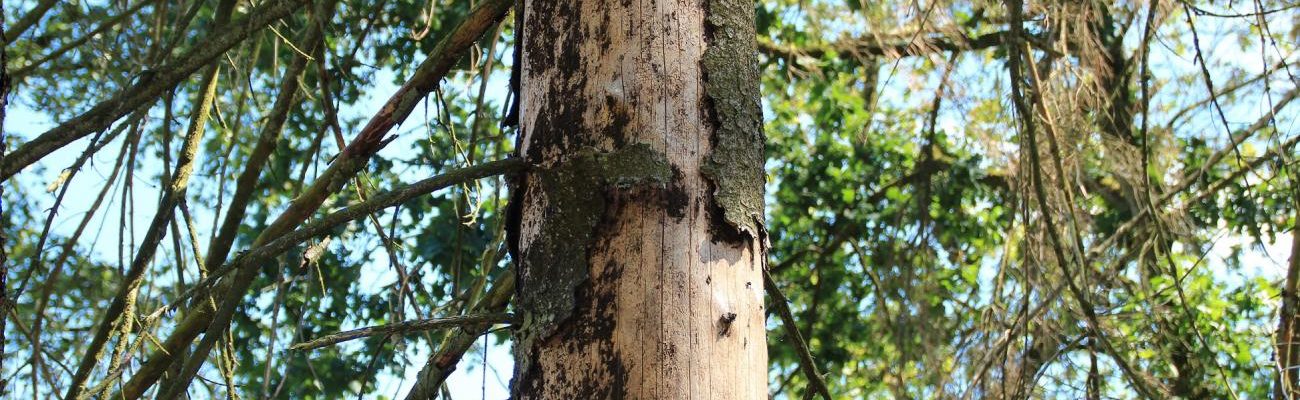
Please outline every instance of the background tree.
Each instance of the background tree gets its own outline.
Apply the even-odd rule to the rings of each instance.
[[[188,392],[192,397],[504,396],[510,371],[547,358],[504,356],[527,331],[537,303],[510,268],[528,268],[531,240],[512,241],[509,198],[542,205],[543,199],[507,186],[507,177],[536,185],[549,162],[607,157],[642,141],[680,168],[688,198],[708,200],[705,145],[695,154],[674,151],[661,133],[726,126],[684,100],[657,107],[648,98],[705,99],[710,74],[695,58],[719,42],[698,2],[552,2],[512,13],[514,0],[8,1],[2,9],[7,74],[12,78],[0,161],[5,296],[1,373],[5,397],[167,396]],[[832,398],[1284,397],[1296,392],[1296,28],[1300,9],[1287,0],[1221,4],[1188,0],[1097,1],[761,1],[753,2],[766,167],[768,392],[779,399],[821,392]],[[596,244],[661,244],[708,236],[715,221],[686,213],[677,223],[670,174],[646,167],[637,182],[616,183],[606,208],[626,221],[665,221],[697,236],[660,233],[661,242],[628,240]],[[628,23],[605,30],[578,30],[581,10],[612,11],[584,24],[649,21],[644,43],[626,39]],[[656,305],[688,304],[685,322],[701,325],[717,317],[691,311],[692,302],[666,297]],[[566,37],[608,47],[562,58]],[[583,133],[532,137],[533,128]],[[671,368],[652,375],[664,379],[693,375]],[[728,55],[722,63],[743,65],[751,53]],[[676,42],[691,60],[670,62]],[[628,76],[654,83],[628,90]],[[705,5],[748,6],[750,3],[713,0]],[[664,262],[666,275],[689,263]],[[677,329],[614,334],[652,336]]]

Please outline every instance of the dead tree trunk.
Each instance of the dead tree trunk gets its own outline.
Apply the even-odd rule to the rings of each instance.
[[[1297,290],[1300,286],[1300,191],[1293,194],[1297,225],[1292,229],[1292,252],[1282,292],[1282,303],[1279,312],[1279,324],[1276,332],[1274,362],[1278,372],[1274,384],[1274,399],[1294,399],[1300,396],[1300,329],[1297,329],[1297,324],[1300,320],[1297,310],[1300,305],[1300,298],[1297,294]]]
[[[516,332],[514,397],[524,399],[615,398],[679,398],[766,399],[767,360],[764,321],[762,269],[765,263],[766,236],[763,227],[763,141],[752,2],[735,0],[669,1],[524,0],[522,10],[519,154],[535,167],[514,181],[510,241],[518,275],[516,307],[523,320]]]

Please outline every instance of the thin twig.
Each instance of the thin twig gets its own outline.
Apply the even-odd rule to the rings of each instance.
[[[145,104],[151,103],[199,70],[270,23],[288,15],[308,2],[305,0],[274,0],[249,11],[249,18],[229,25],[228,29],[218,29],[201,44],[194,46],[194,50],[159,67],[140,75],[132,86],[99,103],[83,113],[43,133],[19,147],[0,161],[0,181],[7,180],[18,172],[58,149],[97,130],[103,129],[122,116]]]
[[[29,28],[36,25],[53,6],[60,2],[57,0],[41,0],[34,8],[25,14],[0,34],[0,38],[3,38],[2,42],[7,49],[10,40],[16,40]]]
[[[481,164],[453,171],[385,192],[375,194],[369,201],[337,211],[290,233],[279,235],[273,240],[246,252],[218,268],[211,271],[207,279],[197,284],[167,308],[175,309],[191,298],[205,298],[220,278],[247,265],[255,266],[313,238],[324,234],[343,224],[362,218],[380,209],[387,208],[467,180],[515,172],[524,169],[526,164],[522,159],[513,158]],[[184,331],[172,333],[165,343],[125,386],[123,393],[137,396],[147,389],[146,380],[156,380],[179,351],[190,344],[192,337],[177,336]],[[190,318],[210,318],[212,309],[198,306],[182,323],[188,322]],[[196,319],[193,326],[182,325],[179,329],[197,330],[205,319]]]
[[[768,293],[772,298],[772,303],[782,320],[782,324],[787,335],[793,342],[794,347],[799,357],[800,368],[808,379],[810,385],[816,393],[821,395],[825,400],[833,399],[813,359],[806,342],[798,328],[788,305],[789,300],[785,297],[776,285],[768,271],[764,269],[763,274],[765,286]]]
[[[137,0],[137,3],[126,10],[102,23],[98,26],[75,40],[68,42],[57,49],[36,60],[31,62],[26,65],[19,68],[10,75],[12,79],[20,81],[45,63],[60,56],[94,38],[111,28],[120,24],[128,18],[134,15],[145,6],[155,2],[148,0]]]
[[[471,325],[503,323],[512,323],[515,317],[508,313],[491,313],[489,314],[476,314],[439,318],[415,320],[392,324],[367,327],[348,331],[344,331],[326,335],[306,342],[297,343],[291,346],[291,350],[299,351],[308,350],[329,346],[348,341],[379,335],[397,335],[415,332]]]
[[[1276,103],[1271,112],[1234,136],[1232,140],[1233,144],[1227,146],[1214,154],[1196,171],[1179,182],[1154,201],[1151,206],[1142,209],[1125,223],[1113,231],[1106,239],[1091,247],[1085,256],[1085,261],[1090,262],[1100,255],[1104,251],[1113,247],[1114,242],[1133,229],[1156,208],[1160,207],[1172,200],[1176,196],[1189,188],[1194,184],[1230,152],[1236,144],[1244,141],[1269,123],[1274,115],[1290,102],[1300,96],[1300,87],[1292,90]],[[1202,191],[1200,197],[1207,196],[1217,191],[1216,186],[1220,187],[1236,177],[1252,170],[1268,159],[1279,156],[1278,151],[1283,151],[1295,144],[1296,137],[1280,145],[1261,157],[1247,163],[1247,167],[1240,168],[1230,176],[1217,181]]]
[[[315,182],[304,190],[283,212],[260,233],[253,243],[254,247],[262,246],[288,233],[312,215],[347,182],[351,180],[369,164],[370,158],[391,140],[385,138],[391,130],[407,118],[421,99],[436,88],[441,80],[463,56],[464,52],[478,40],[486,30],[504,16],[515,2],[507,0],[490,0],[481,2],[473,8],[461,23],[452,29],[421,64],[411,78],[399,88]],[[198,370],[217,339],[215,333],[224,329],[230,322],[256,277],[259,270],[257,263],[241,264],[238,273],[224,284],[219,309],[202,308],[186,317],[167,340],[168,346],[185,347],[200,333],[206,332],[177,378],[177,384],[163,393],[165,397],[182,393]],[[145,365],[149,370],[137,374],[124,390],[126,397],[138,396],[152,386],[163,370],[161,365]],[[168,353],[161,351],[153,355],[161,360],[171,358]]]
[[[1127,377],[1131,380],[1140,395],[1149,398],[1157,398],[1156,393],[1145,381],[1140,378],[1136,370],[1115,350],[1107,337],[1103,332],[1093,304],[1076,282],[1076,271],[1067,265],[1069,259],[1066,255],[1056,229],[1052,212],[1048,207],[1043,179],[1032,109],[1022,94],[1021,85],[1023,78],[1021,72],[1021,59],[1027,57],[1019,44],[1023,29],[1022,22],[1023,2],[1019,0],[1012,0],[1007,2],[1011,19],[1012,40],[1011,51],[1008,58],[1012,99],[1023,128],[1023,136],[1026,142],[1024,151],[1028,153],[1030,177],[1040,214],[1058,266],[1065,275],[1060,279],[1065,280],[1068,291],[1079,305],[1088,327]],[[1084,265],[1080,259],[1075,261],[1081,261],[1076,265]]]
[[[406,400],[430,400],[436,398],[438,390],[454,370],[464,353],[471,348],[479,336],[489,333],[490,324],[483,324],[459,329],[453,334],[446,337],[436,351],[431,354],[417,375],[417,379],[406,396]],[[500,312],[506,308],[515,291],[515,274],[507,273],[497,280],[485,296],[473,306],[474,313],[491,312]]]

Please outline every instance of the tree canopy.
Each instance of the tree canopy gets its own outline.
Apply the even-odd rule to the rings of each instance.
[[[1288,393],[1300,384],[1278,372],[1300,367],[1297,284],[1300,279],[1300,172],[1297,168],[1300,5],[1288,0],[964,1],[758,0],[755,4],[766,140],[769,291],[769,391],[775,398],[799,398],[823,385],[834,398],[1258,398]],[[2,8],[8,92],[0,162],[4,276],[2,393],[16,398],[188,391],[193,397],[396,398],[417,387],[462,399],[505,384],[513,281],[504,232],[509,175],[527,166],[511,156],[516,146],[516,23],[509,0],[77,0],[7,1]],[[442,381],[459,364],[458,385]],[[488,379],[483,364],[505,376]]]

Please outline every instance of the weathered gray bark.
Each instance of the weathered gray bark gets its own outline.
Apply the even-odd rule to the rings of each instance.
[[[519,154],[535,167],[514,182],[510,242],[518,270],[517,314],[523,319],[516,333],[514,396],[521,399],[618,398],[766,398],[767,363],[762,278],[766,237],[762,227],[763,144],[752,2],[738,0],[615,2],[588,0],[524,0],[522,31]]]

